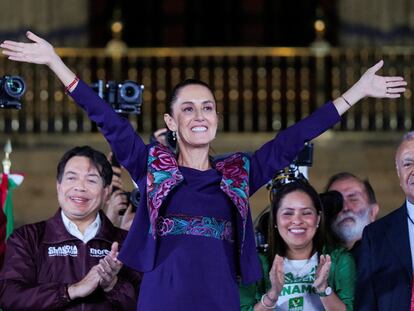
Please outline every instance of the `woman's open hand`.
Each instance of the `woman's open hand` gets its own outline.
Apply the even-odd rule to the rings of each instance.
[[[313,284],[313,287],[319,292],[324,292],[324,291],[328,285],[328,281],[329,273],[331,265],[331,259],[329,255],[321,255],[317,269],[315,280]]]
[[[406,88],[407,83],[402,76],[381,76],[376,74],[383,66],[384,62],[381,60],[373,66],[368,69],[361,77],[355,85],[362,92],[363,96],[366,96],[378,98],[399,98]]]
[[[272,267],[269,273],[269,277],[271,284],[271,288],[269,291],[268,295],[273,299],[277,299],[281,292],[284,284],[284,258],[278,255],[276,255],[272,265]]]
[[[29,30],[26,34],[27,38],[33,42],[29,43],[19,42],[7,40],[0,44],[0,47],[3,49],[2,54],[8,55],[8,59],[21,62],[25,62],[39,64],[45,64],[49,66],[54,60],[57,56],[53,47],[50,43],[31,32]]]

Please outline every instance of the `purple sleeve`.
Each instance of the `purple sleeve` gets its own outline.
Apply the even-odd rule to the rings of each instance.
[[[127,119],[119,115],[84,82],[80,80],[77,86],[70,94],[77,104],[87,112],[89,118],[96,123],[102,133],[110,145],[111,149],[114,153],[117,160],[127,169],[134,181],[135,181],[146,172],[146,164],[147,150],[146,146],[142,140],[137,134],[130,123]]]
[[[276,171],[284,168],[290,164],[301,150],[306,142],[311,140],[327,130],[340,120],[340,116],[332,102],[328,102],[309,116],[277,134],[275,138],[265,144],[253,154],[251,158],[250,177],[250,196],[254,193],[272,178]]]
[[[8,240],[6,255],[3,268],[0,273],[0,307],[9,310],[32,310],[61,309],[70,302],[66,294],[66,284],[58,283],[54,282],[39,284],[36,279],[36,267],[34,263],[33,254],[37,251],[30,247],[27,237],[21,235],[19,231],[15,231]]]

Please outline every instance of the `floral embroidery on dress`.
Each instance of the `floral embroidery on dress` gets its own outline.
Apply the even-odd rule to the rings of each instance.
[[[157,233],[161,236],[163,236],[169,234],[172,230],[174,226],[174,220],[160,216],[157,219]]]
[[[223,175],[220,187],[231,199],[237,208],[242,218],[242,233],[241,238],[240,249],[242,252],[245,239],[246,228],[248,212],[249,212],[249,180],[250,160],[244,153],[236,153],[222,160],[217,161],[215,165],[216,169],[220,171]]]
[[[236,153],[223,160],[217,161],[214,167],[224,175],[221,182],[221,188],[231,199],[238,209],[244,220],[247,216],[249,205],[248,199],[249,195],[249,187],[248,180],[250,165],[249,157],[241,153]]]
[[[158,220],[159,216],[159,210],[164,199],[167,197],[171,190],[182,182],[184,178],[178,168],[178,164],[173,153],[166,147],[160,144],[156,144],[149,148],[147,178],[147,204],[149,212],[150,222],[150,231],[155,239],[159,228]],[[249,186],[248,182],[249,170],[249,159],[244,153],[236,153],[224,159],[215,162],[215,168],[223,174],[220,187],[230,198],[237,208],[242,219],[242,224],[241,243],[240,248],[243,249],[249,205],[248,199],[249,195]],[[171,228],[162,222],[162,232],[167,232]],[[232,230],[227,228],[228,232]]]
[[[147,176],[147,201],[150,217],[150,222],[151,226],[150,231],[155,239],[156,233],[156,223],[161,205],[164,198],[167,197],[168,193],[184,179],[181,173],[178,169],[178,164],[174,156],[168,148],[160,144],[157,144],[149,149]]]
[[[222,220],[211,217],[201,216],[173,215],[169,215],[166,217],[159,216],[157,220],[157,234],[161,236],[170,235],[179,235],[183,234],[209,237],[227,241],[234,242],[233,230],[231,221]]]

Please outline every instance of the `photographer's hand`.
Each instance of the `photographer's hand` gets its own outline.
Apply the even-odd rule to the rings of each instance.
[[[120,211],[124,211],[127,209],[128,205],[128,200],[124,192],[124,191],[119,189],[112,193],[110,197],[106,203],[106,207],[105,211],[106,215],[111,221],[115,226],[120,226],[121,220],[122,220],[122,216],[120,216]]]
[[[2,53],[8,56],[8,59],[20,62],[24,62],[38,64],[45,64],[53,71],[66,87],[70,84],[72,89],[76,88],[77,82],[72,84],[75,80],[76,76],[63,62],[56,52],[51,44],[33,33],[29,31],[26,34],[27,38],[33,42],[29,43],[18,42],[7,40],[0,44],[0,46],[3,50]]]
[[[111,186],[113,190],[114,191],[118,189],[124,189],[122,178],[121,179],[122,168],[113,166],[112,165],[113,175],[111,183]]]
[[[168,145],[167,141],[166,136],[168,129],[166,128],[161,128],[157,130],[153,133],[155,140],[156,140],[160,143],[165,146],[169,146]]]
[[[135,214],[134,210],[133,212],[133,208],[132,204],[129,204],[127,210],[126,208],[125,214],[121,217],[120,226],[118,226],[122,229],[129,231],[130,228],[132,224]]]

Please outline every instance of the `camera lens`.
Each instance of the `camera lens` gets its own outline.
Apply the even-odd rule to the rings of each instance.
[[[140,101],[141,92],[141,88],[139,85],[132,81],[125,81],[125,82],[121,87],[119,91],[119,94],[122,100],[123,100],[127,103],[136,103]]]
[[[122,193],[126,198],[127,200],[125,204],[128,208],[128,206],[130,203],[131,192],[126,191]],[[121,216],[125,214],[126,210],[126,207],[125,209],[119,210],[119,213],[117,213]]]
[[[132,212],[135,212],[137,209],[139,205],[140,199],[140,195],[139,188],[135,188],[130,192],[124,192],[123,194],[126,196],[127,200],[126,205],[128,206],[130,203],[132,206]],[[119,215],[124,215],[126,210],[127,209],[124,209],[119,211]]]
[[[134,188],[131,193],[129,199],[132,205],[133,205],[133,209],[136,210],[139,205],[140,199],[140,193],[139,188]]]
[[[12,97],[13,98],[18,99],[22,96],[25,91],[25,85],[24,81],[21,77],[17,76],[6,76],[5,78],[4,85],[4,89],[8,96]]]

